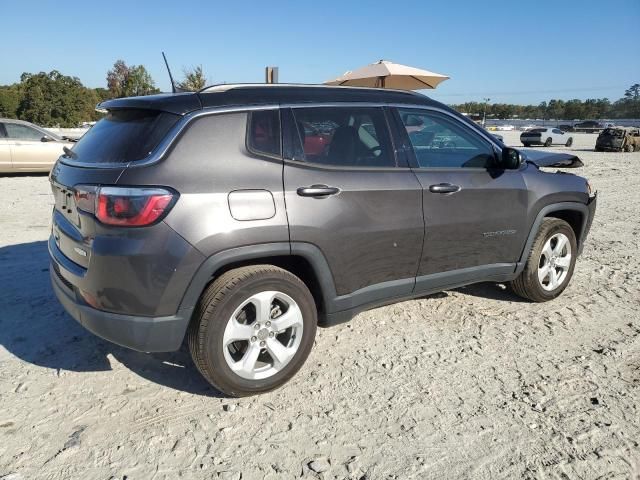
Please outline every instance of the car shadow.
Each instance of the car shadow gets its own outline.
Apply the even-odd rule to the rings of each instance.
[[[10,173],[4,173],[0,174],[0,177],[18,178],[19,177],[42,177],[49,176],[49,172],[12,172]]]
[[[528,303],[528,301],[516,295],[508,288],[504,284],[488,282],[478,283],[454,289],[454,291],[467,295],[501,301],[505,301],[523,303]]]
[[[177,352],[146,354],[124,348],[103,340],[86,330],[66,313],[57,300],[50,285],[49,274],[49,258],[45,241],[34,242],[0,247],[0,299],[0,344],[8,353],[26,362],[58,371],[93,372],[111,370],[110,355],[136,374],[148,380],[173,389],[203,396],[224,397],[224,395],[210,386],[198,372],[185,345]],[[7,355],[0,347],[0,361]]]

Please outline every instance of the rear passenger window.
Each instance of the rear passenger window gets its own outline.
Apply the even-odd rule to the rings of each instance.
[[[361,107],[316,107],[312,108],[293,108],[294,119],[291,128],[295,130],[293,137],[297,143],[293,148],[293,152],[301,152],[295,157],[307,162],[325,165],[348,167],[396,167],[383,109],[379,108]]]
[[[464,125],[447,115],[431,111],[416,111],[399,109],[399,113],[414,151],[419,167],[424,168],[490,168],[494,165],[495,156],[492,146],[480,136]]]
[[[264,110],[250,112],[249,121],[247,144],[250,151],[257,154],[265,154],[271,156],[281,156],[281,143],[279,110]]]

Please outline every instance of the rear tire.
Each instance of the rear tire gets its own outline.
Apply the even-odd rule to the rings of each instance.
[[[567,147],[571,147],[573,142],[573,138],[571,137],[570,136],[565,145]]]
[[[551,300],[560,295],[570,282],[574,270],[577,252],[577,245],[574,231],[568,223],[562,220],[554,218],[545,218],[540,226],[524,269],[517,278],[510,283],[510,287],[514,293],[523,298],[536,302],[543,302]]]
[[[548,137],[544,143],[545,148],[546,147],[550,147],[552,144],[552,140],[549,136],[549,139]]]
[[[529,147],[532,145],[529,143],[524,143],[523,141],[523,146],[525,147]]]
[[[231,270],[218,277],[203,293],[195,310],[188,332],[188,342],[193,360],[198,369],[208,382],[225,394],[238,397],[266,392],[281,386],[293,377],[306,361],[314,342],[317,322],[316,306],[312,295],[307,287],[299,278],[287,271],[271,265],[254,265]]]

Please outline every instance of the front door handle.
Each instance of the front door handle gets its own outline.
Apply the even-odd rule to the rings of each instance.
[[[325,197],[339,193],[340,189],[336,187],[332,187],[325,185],[313,185],[308,187],[301,187],[297,189],[297,195],[304,197]]]
[[[435,193],[453,193],[458,192],[461,188],[460,186],[447,183],[442,183],[438,184],[432,185],[429,188],[430,192]]]

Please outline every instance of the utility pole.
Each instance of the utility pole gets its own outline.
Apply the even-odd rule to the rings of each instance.
[[[278,67],[271,67],[267,66],[265,70],[265,83],[270,84],[278,83]]]
[[[483,128],[485,128],[486,122],[486,113],[487,105],[490,100],[490,98],[484,98],[484,102],[483,117],[482,124]]]

